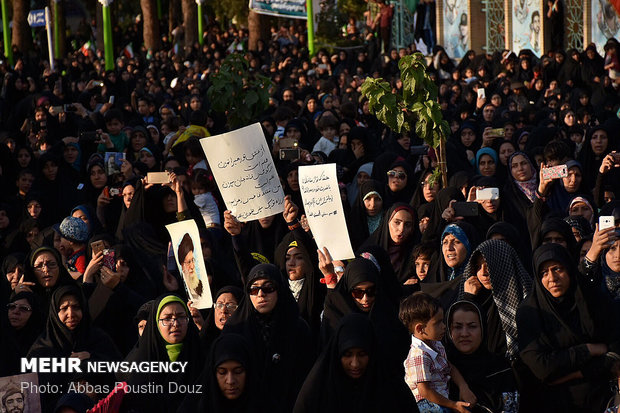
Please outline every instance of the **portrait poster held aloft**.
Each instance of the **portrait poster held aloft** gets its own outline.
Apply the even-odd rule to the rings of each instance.
[[[202,252],[198,228],[194,220],[186,220],[165,226],[171,237],[175,259],[189,297],[192,301],[195,308],[200,309],[211,308],[213,303],[209,284],[207,272]]]
[[[0,377],[0,412],[21,413],[37,413],[41,412],[40,399],[38,391],[39,383],[37,373],[28,373],[17,375],[4,377]]]
[[[268,217],[283,212],[284,208],[284,193],[260,123],[255,124],[226,133],[201,139],[201,143],[219,189],[229,211],[241,222],[245,222]]]

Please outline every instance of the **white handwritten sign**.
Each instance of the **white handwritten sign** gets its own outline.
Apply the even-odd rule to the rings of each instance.
[[[200,140],[216,181],[227,207],[238,220],[244,222],[267,217],[284,211],[284,193],[260,124],[256,123],[249,126],[230,132],[215,136],[204,138]]]
[[[327,247],[333,259],[338,260],[354,258],[354,254],[351,246],[346,224],[336,173],[336,164],[331,164],[323,165],[303,166],[299,167],[299,183],[306,216],[313,235],[319,248]]]

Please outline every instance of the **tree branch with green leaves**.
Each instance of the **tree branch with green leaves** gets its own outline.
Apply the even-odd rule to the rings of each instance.
[[[366,78],[361,87],[362,94],[369,100],[369,110],[383,123],[396,133],[413,131],[427,144],[437,152],[439,161],[438,168],[434,171],[432,179],[437,179],[441,173],[444,186],[447,186],[447,171],[445,159],[445,140],[450,132],[449,123],[444,120],[438,100],[438,88],[427,73],[425,59],[420,52],[400,58],[399,65],[401,80],[403,85],[402,94],[394,94],[389,83],[381,78]]]

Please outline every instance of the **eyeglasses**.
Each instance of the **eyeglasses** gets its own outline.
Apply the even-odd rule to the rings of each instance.
[[[214,305],[215,308],[221,311],[225,309],[228,312],[234,312],[238,307],[238,305],[230,303],[226,304],[220,302],[216,302]]]
[[[253,296],[259,295],[259,291],[261,291],[265,294],[270,294],[276,291],[276,287],[271,284],[267,284],[269,285],[259,286],[253,286],[249,288],[249,294]]]
[[[44,261],[46,262],[42,262],[34,266],[34,270],[37,271],[43,271],[43,268],[46,267],[50,270],[56,269],[58,266],[58,264],[56,262],[52,261]]]
[[[362,299],[365,295],[369,298],[375,297],[376,293],[376,289],[375,287],[371,287],[366,289],[354,288],[351,292],[352,297],[356,299]]]
[[[167,318],[159,319],[160,323],[165,327],[168,327],[174,325],[174,324],[183,325],[187,324],[189,320],[189,317],[185,316],[181,316],[183,317],[171,318]]]
[[[194,263],[194,259],[192,258],[193,259],[183,261],[182,264],[183,265],[187,266],[195,264]]]
[[[32,311],[32,308],[28,306],[24,305],[19,305],[14,303],[10,303],[6,305],[9,311],[14,311],[16,310],[20,312],[28,312]]]
[[[406,179],[407,178],[407,174],[405,172],[399,171],[391,170],[387,172],[387,176],[392,178],[396,178],[402,180]]]

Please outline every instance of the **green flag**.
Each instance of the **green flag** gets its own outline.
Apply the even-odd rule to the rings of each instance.
[[[404,0],[404,3],[405,5],[409,10],[411,14],[414,14],[418,5],[420,0]]]

